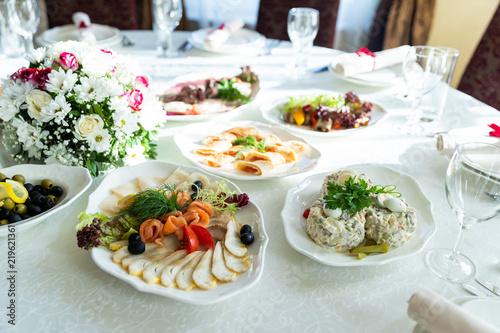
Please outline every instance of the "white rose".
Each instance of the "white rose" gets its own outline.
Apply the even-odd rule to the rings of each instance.
[[[76,123],[75,130],[75,135],[78,139],[82,140],[92,138],[102,131],[104,123],[100,116],[93,114],[95,115],[84,115],[79,118]]]
[[[26,100],[28,108],[28,112],[29,116],[41,122],[43,118],[41,114],[42,108],[50,104],[53,99],[48,93],[38,89],[35,89],[26,95]]]

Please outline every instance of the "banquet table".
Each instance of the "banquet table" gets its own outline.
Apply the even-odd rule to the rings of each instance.
[[[412,332],[416,323],[407,316],[408,301],[413,293],[426,287],[451,300],[471,295],[459,285],[439,279],[425,266],[424,257],[428,250],[437,247],[452,247],[459,231],[459,222],[446,201],[444,179],[449,158],[438,153],[434,136],[427,132],[412,136],[399,134],[397,126],[403,123],[410,111],[410,102],[399,97],[395,88],[368,87],[347,82],[326,71],[312,74],[305,79],[295,80],[287,77],[293,52],[289,42],[283,42],[269,54],[217,54],[193,48],[174,59],[158,57],[153,31],[123,31],[135,45],[112,47],[115,52],[130,56],[155,84],[161,86],[179,75],[202,72],[238,72],[240,66],[250,65],[261,81],[261,91],[244,112],[220,117],[224,120],[251,120],[267,123],[260,111],[260,106],[277,98],[321,89],[342,93],[353,90],[364,100],[376,102],[387,111],[388,116],[376,126],[349,135],[323,138],[313,135],[305,139],[322,153],[318,166],[308,172],[281,178],[264,180],[233,180],[263,212],[265,228],[269,237],[262,277],[256,285],[226,300],[210,305],[193,305],[138,290],[103,271],[93,262],[89,252],[77,247],[75,232],[78,213],[86,208],[89,196],[106,176],[95,177],[90,188],[66,209],[59,211],[44,222],[16,234],[17,291],[16,300],[17,311],[16,326],[9,325],[6,313],[8,288],[6,260],[1,260],[0,299],[2,317],[0,323],[1,332],[186,332]],[[309,176],[359,164],[382,165],[411,176],[416,180],[431,203],[437,230],[423,250],[405,258],[382,265],[351,267],[335,267],[319,263],[293,249],[285,237],[281,215],[287,191]],[[500,243],[497,238],[499,217],[471,227],[463,245],[464,252],[477,264],[478,276],[500,286]],[[500,124],[500,112],[454,89],[450,89],[443,119],[434,130],[445,132],[455,128],[474,126],[486,126],[492,123]],[[169,120],[159,132],[157,159],[183,165],[193,165],[176,146],[173,137],[190,123]],[[314,47],[309,59],[310,68],[323,68],[338,51]],[[6,59],[0,66],[1,76],[14,72],[24,61],[19,59]],[[174,32],[174,45],[181,45],[188,36],[188,32]],[[7,253],[7,240],[2,236],[0,244],[1,253]],[[9,159],[2,156],[2,167],[9,166]]]

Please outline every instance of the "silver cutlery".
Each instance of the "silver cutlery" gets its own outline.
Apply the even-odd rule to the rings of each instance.
[[[273,49],[278,47],[281,43],[281,40],[269,40],[266,44],[264,48],[264,55],[271,55]]]
[[[122,35],[122,46],[133,46],[134,44],[135,43],[131,41],[126,35]]]
[[[482,297],[486,297],[491,296],[486,293],[482,291],[481,291],[475,287],[474,287],[471,285],[465,283],[461,283],[462,287],[468,291],[472,294],[476,296]]]
[[[176,52],[183,53],[191,49],[194,46],[187,40],[179,46]]]
[[[495,286],[492,284],[486,281],[482,280],[478,278],[476,278],[476,281],[481,285],[493,293],[498,296],[500,296],[500,288]]]

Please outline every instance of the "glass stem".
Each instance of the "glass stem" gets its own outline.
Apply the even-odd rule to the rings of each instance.
[[[408,121],[412,123],[416,123],[421,117],[421,111],[420,107],[422,98],[422,96],[415,96],[412,101],[411,112],[408,118]]]
[[[452,251],[456,254],[460,254],[464,239],[467,232],[469,228],[472,223],[467,218],[463,217],[459,219],[461,220],[461,226],[456,242]]]
[[[25,53],[29,53],[33,52],[34,48],[33,43],[33,35],[29,35],[31,36],[25,37],[23,36],[24,43],[25,49]]]

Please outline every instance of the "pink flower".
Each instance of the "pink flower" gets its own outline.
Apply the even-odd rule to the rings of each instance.
[[[35,68],[27,68],[29,69],[25,69],[20,72],[19,77],[20,78],[22,82],[28,82],[34,85],[36,83],[35,78],[37,74],[37,69]]]
[[[107,50],[103,49],[99,49],[104,53],[107,53],[112,55],[112,51]]]
[[[125,94],[130,107],[135,111],[140,111],[143,100],[143,96],[141,91],[136,89],[135,89]]]
[[[79,66],[75,56],[71,53],[67,52],[62,52],[64,53],[61,53],[58,62],[56,59],[56,63],[61,67],[67,70],[70,69],[74,71],[78,69]]]
[[[49,67],[38,71],[34,79],[38,84],[39,88],[44,89],[45,89],[45,85],[48,80],[48,75],[52,70],[53,69]]]
[[[138,86],[143,85],[145,87],[149,87],[149,84],[147,79],[143,76],[137,76],[135,79],[135,84]]]
[[[20,79],[21,75],[21,74],[25,69],[26,71],[26,67],[22,67],[10,76],[11,80],[16,81],[14,80]]]

